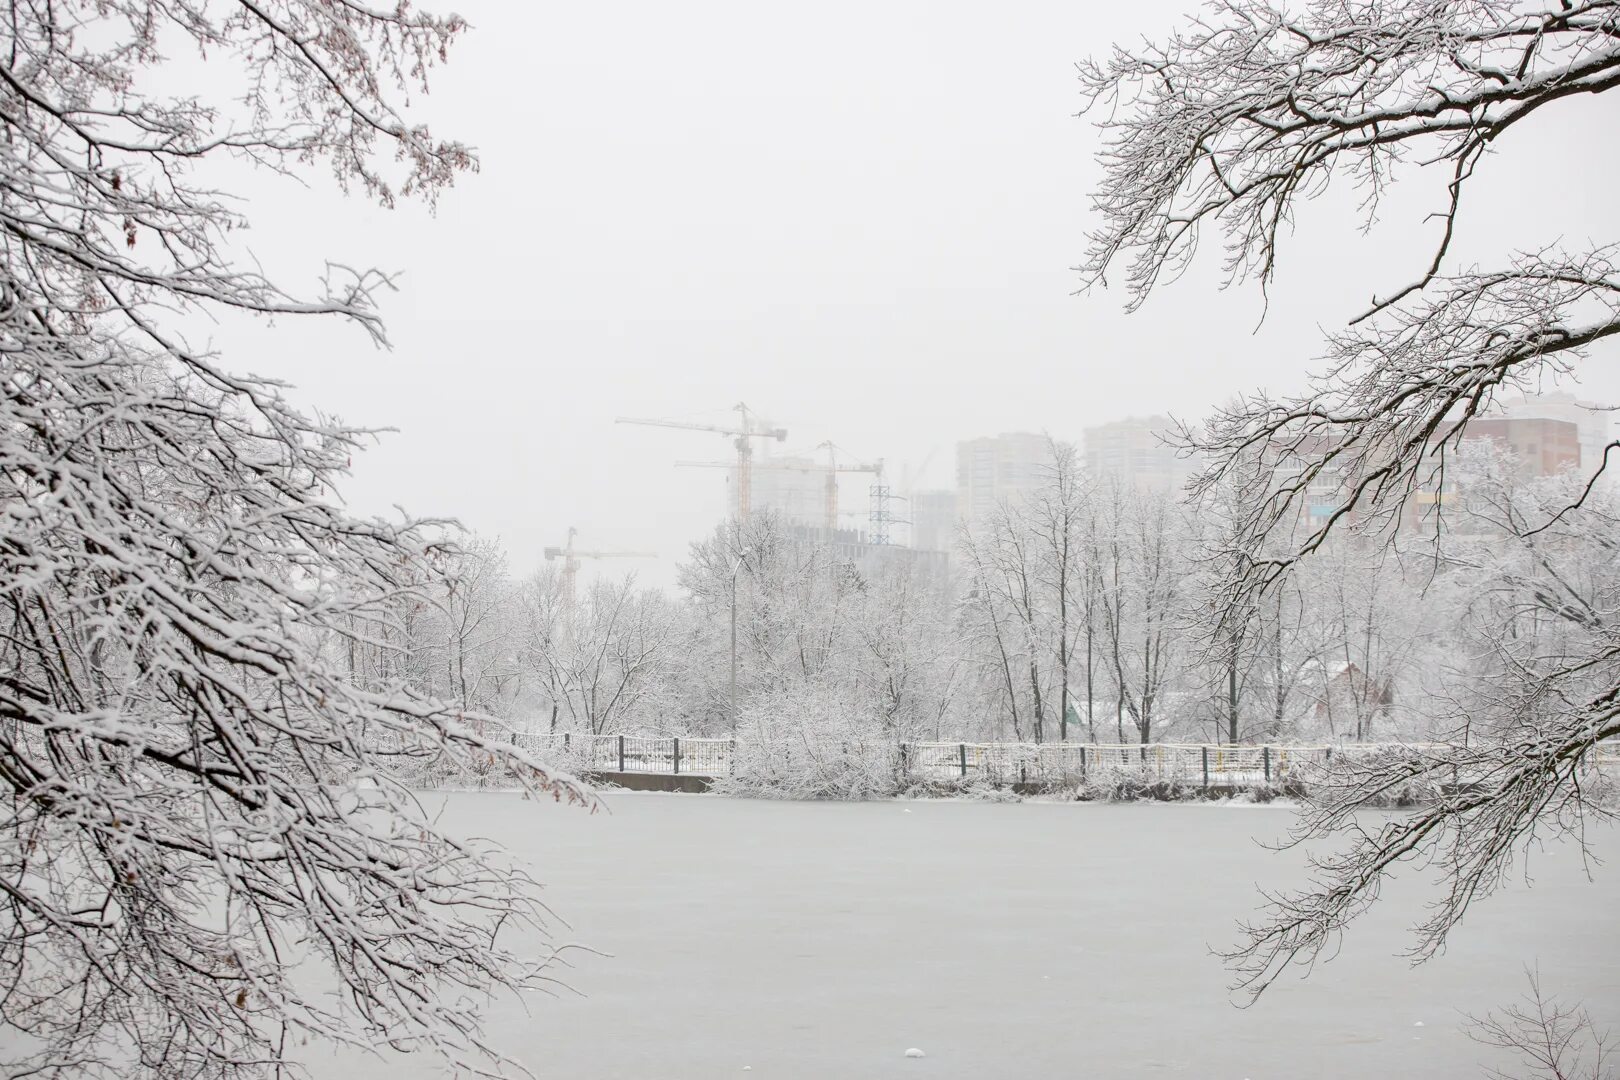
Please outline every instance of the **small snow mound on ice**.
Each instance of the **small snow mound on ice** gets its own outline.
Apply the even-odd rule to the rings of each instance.
[[[1421,1027],[1425,1026],[1423,1021],[1419,1021],[1415,1022],[1414,1027]]]
[[[904,1056],[908,1058],[921,1058],[926,1056],[924,1051],[918,1048],[913,1047],[906,1050]]]

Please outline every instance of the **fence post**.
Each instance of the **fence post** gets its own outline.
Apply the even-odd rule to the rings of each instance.
[[[1263,749],[1264,776],[1267,783],[1271,782],[1271,748],[1266,745]]]
[[[965,743],[959,743],[959,750],[960,770],[961,776],[964,780],[967,775],[967,759]]]
[[[1208,746],[1206,745],[1201,747],[1203,782],[1203,787],[1206,791],[1209,787],[1209,769]]]
[[[622,773],[625,772],[625,736],[621,734],[617,737],[618,763],[618,771]]]
[[[673,773],[679,776],[681,763],[680,750],[680,741],[678,737],[672,737],[673,749]]]
[[[1080,748],[1080,769],[1083,780],[1087,776],[1087,749],[1083,744]]]
[[[566,754],[568,752],[570,744],[570,734],[565,732],[563,740],[563,747]]]
[[[900,774],[903,779],[909,776],[909,757],[907,744],[902,741],[898,745],[900,769]]]
[[[727,774],[732,775],[735,771],[735,750],[736,742],[734,738],[728,741],[727,762]]]

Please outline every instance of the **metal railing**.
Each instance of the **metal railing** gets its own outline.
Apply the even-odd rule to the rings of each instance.
[[[736,742],[728,739],[528,733],[514,733],[512,742],[521,749],[542,757],[556,758],[581,771],[692,774],[710,777],[731,775]]]
[[[1313,767],[1330,765],[1336,754],[1359,758],[1389,753],[1420,754],[1441,748],[1418,744],[1349,744],[1334,746],[1147,744],[908,742],[883,746],[884,758],[896,761],[900,774],[924,781],[974,781],[1047,785],[1082,782],[1100,775],[1113,774],[1206,788],[1239,788],[1280,784]],[[739,761],[738,742],[733,739],[518,733],[512,739],[522,749],[580,772],[686,774],[715,778],[734,775]],[[1620,770],[1620,744],[1601,744],[1590,757],[1589,765]],[[792,758],[793,745],[782,743],[780,759]],[[1471,778],[1458,776],[1454,782],[1466,782]]]

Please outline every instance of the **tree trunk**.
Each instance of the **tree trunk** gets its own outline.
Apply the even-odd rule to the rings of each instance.
[[[1236,648],[1235,647],[1228,659],[1227,670],[1228,722],[1228,742],[1236,746],[1239,740],[1239,713]]]
[[[1064,565],[1060,567],[1058,585],[1059,613],[1059,645],[1060,691],[1060,741],[1066,742],[1068,738],[1069,694],[1069,659],[1068,652],[1066,595],[1067,591],[1067,567],[1068,553],[1066,542],[1062,556]]]
[[[1029,667],[1032,695],[1033,717],[1033,730],[1034,740],[1038,744],[1044,741],[1044,713],[1043,702],[1040,688],[1037,664],[1032,657]]]
[[[1090,742],[1095,743],[1096,739],[1094,717],[1094,679],[1093,632],[1091,622],[1088,616],[1086,632],[1086,686],[1087,720],[1088,738]]]

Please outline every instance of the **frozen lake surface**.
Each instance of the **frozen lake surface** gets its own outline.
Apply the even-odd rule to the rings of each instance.
[[[494,837],[534,862],[552,908],[572,925],[560,934],[612,955],[577,955],[567,981],[583,996],[500,1004],[491,1015],[495,1042],[515,1049],[539,1075],[587,1080],[738,1077],[802,1080],[1179,1076],[1260,1080],[1480,1077],[1488,1052],[1462,1034],[1464,1017],[1515,1000],[1525,988],[1524,966],[1538,964],[1546,989],[1584,1002],[1601,1026],[1620,1019],[1616,870],[1601,866],[1589,882],[1570,850],[1549,851],[1532,859],[1533,889],[1520,883],[1475,908],[1443,957],[1414,970],[1398,955],[1426,896],[1411,873],[1350,933],[1343,953],[1304,982],[1289,976],[1248,1011],[1228,1003],[1225,972],[1209,948],[1231,943],[1236,921],[1255,908],[1255,886],[1300,882],[1298,854],[1273,854],[1255,842],[1282,834],[1290,813],[1271,807],[942,802],[772,803],[677,795],[610,795],[596,816],[495,793],[450,795],[446,821],[456,831]],[[346,1080],[395,1080],[442,1075],[427,1060],[361,1064],[333,1067]],[[1599,854],[1620,854],[1620,838],[1605,829],[1595,839]]]

